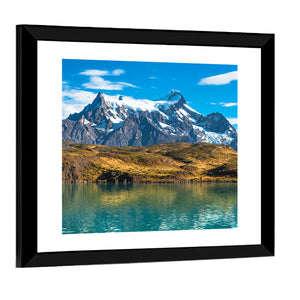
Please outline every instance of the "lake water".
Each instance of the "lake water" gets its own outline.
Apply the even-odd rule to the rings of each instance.
[[[157,183],[147,184],[108,184],[102,183],[98,184],[88,183],[86,184],[63,184],[63,203],[62,230],[63,234],[92,233],[145,231],[189,230],[229,228],[237,227],[237,183],[193,183],[161,184]]]

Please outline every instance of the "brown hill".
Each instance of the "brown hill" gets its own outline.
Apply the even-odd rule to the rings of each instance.
[[[237,152],[228,146],[203,143],[196,144],[180,143],[173,143],[157,144],[149,146],[127,147],[119,147],[90,144],[79,144],[63,142],[62,165],[62,178],[63,182],[124,182],[182,182],[205,181],[237,181]]]

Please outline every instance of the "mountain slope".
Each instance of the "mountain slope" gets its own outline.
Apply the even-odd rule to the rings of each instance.
[[[88,144],[83,144],[63,143],[63,165],[62,170],[63,182],[169,182],[217,181],[237,181],[237,152],[228,146],[222,145],[216,145],[205,143],[192,144],[184,143],[167,143],[148,146],[128,147],[119,147]]]
[[[146,146],[159,143],[167,143],[180,142],[193,143],[206,142],[216,144],[221,144],[230,145],[233,149],[237,150],[237,132],[223,115],[219,113],[213,113],[205,117],[188,106],[182,94],[176,90],[172,90],[168,95],[155,101],[144,99],[136,99],[119,95],[111,96],[99,92],[93,102],[89,104],[79,113],[72,114],[62,122],[63,141],[67,142],[97,144],[122,147],[123,146]]]

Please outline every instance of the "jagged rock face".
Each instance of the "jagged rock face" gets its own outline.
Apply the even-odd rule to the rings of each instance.
[[[135,99],[124,96],[111,96],[101,93],[98,94],[93,102],[89,104],[79,113],[72,114],[62,122],[62,133],[63,141],[79,143],[99,144],[113,146],[145,146],[159,143],[180,142],[194,143],[205,142],[230,145],[233,149],[237,150],[237,133],[225,117],[219,113],[214,113],[210,114],[205,117],[188,106],[184,98],[180,92],[176,90],[172,90],[167,96],[155,101],[140,99]]]

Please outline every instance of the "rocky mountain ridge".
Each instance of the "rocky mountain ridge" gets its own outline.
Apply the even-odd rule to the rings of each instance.
[[[222,144],[231,146],[235,150],[237,150],[237,133],[235,129],[223,115],[217,112],[204,116],[190,107],[181,93],[177,90],[171,90],[169,94],[155,101],[146,99],[135,99],[130,97],[119,95],[112,96],[99,92],[93,102],[87,105],[81,112],[72,114],[62,122],[62,138],[64,142],[95,144],[120,147],[129,146],[146,146],[161,143],[185,142],[190,144],[203,142],[215,144]]]

